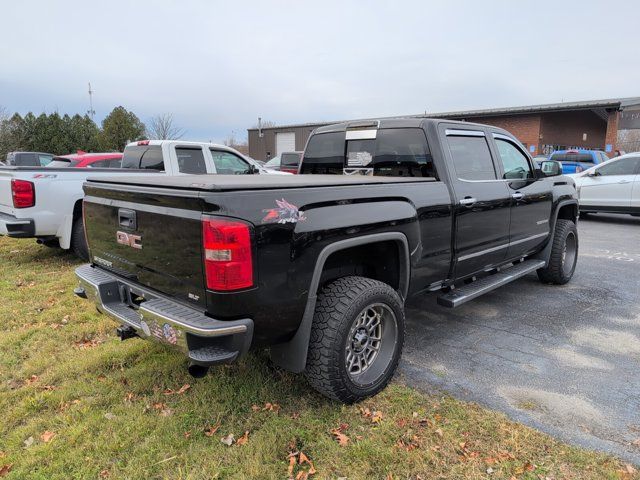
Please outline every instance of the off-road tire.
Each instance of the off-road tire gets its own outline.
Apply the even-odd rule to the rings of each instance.
[[[404,342],[404,331],[405,327],[403,302],[397,292],[386,283],[364,277],[350,276],[341,278],[324,287],[318,297],[311,332],[305,374],[312,387],[327,397],[346,403],[353,403],[374,395],[386,387],[396,370]],[[395,344],[387,343],[388,348],[393,348],[387,367],[384,360],[377,368],[385,368],[375,379],[366,385],[355,383],[347,370],[346,359],[346,349],[352,327],[362,312],[372,305],[382,305],[395,315]]]
[[[82,217],[79,217],[74,220],[72,228],[71,241],[71,248],[74,254],[79,258],[83,260],[88,261],[89,257],[88,249],[84,232],[83,220]]]
[[[549,262],[546,268],[537,269],[537,273],[540,281],[544,283],[550,283],[558,285],[566,284],[573,276],[577,262],[578,250],[578,237],[576,225],[573,221],[564,219],[557,219]],[[568,241],[572,236],[575,243],[575,253],[570,252],[572,259],[567,254],[567,250]],[[570,268],[565,268],[565,264],[568,260],[574,262]]]

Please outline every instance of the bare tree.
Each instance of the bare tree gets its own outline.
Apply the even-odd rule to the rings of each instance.
[[[619,149],[628,152],[633,152],[640,151],[640,129],[628,129],[626,130],[619,130],[618,135],[617,144]]]
[[[237,150],[244,154],[248,155],[248,143],[246,139],[240,139],[236,138],[235,131],[232,131],[231,134],[226,137],[223,141],[224,145],[228,146]]]
[[[150,139],[167,140],[176,140],[181,138],[185,135],[185,130],[174,125],[173,120],[173,116],[169,112],[164,114],[158,115],[152,118],[147,129],[147,135]]]

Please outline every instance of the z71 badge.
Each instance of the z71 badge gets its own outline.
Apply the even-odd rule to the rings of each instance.
[[[277,208],[262,210],[266,214],[261,223],[277,223],[281,224],[294,223],[307,220],[303,213],[299,211],[298,207],[288,202],[284,199],[280,200],[276,200]]]

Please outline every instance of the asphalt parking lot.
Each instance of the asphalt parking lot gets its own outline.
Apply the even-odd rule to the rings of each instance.
[[[439,307],[434,296],[412,299],[407,306],[407,338],[401,371],[407,383],[423,390],[443,390],[460,399],[474,401],[505,413],[510,417],[572,443],[613,453],[629,461],[640,463],[640,253],[640,218],[620,215],[592,215],[579,221],[580,254],[574,279],[565,286],[542,285],[533,274],[453,310]]]

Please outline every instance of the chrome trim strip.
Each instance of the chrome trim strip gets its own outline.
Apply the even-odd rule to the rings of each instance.
[[[445,134],[449,136],[469,136],[484,137],[486,136],[484,132],[482,131],[475,130],[453,129],[446,129]]]
[[[512,242],[476,252],[458,257],[458,261],[462,261],[479,256],[484,254],[489,253],[515,245],[539,238],[547,236],[549,233],[549,231],[531,236]]]

